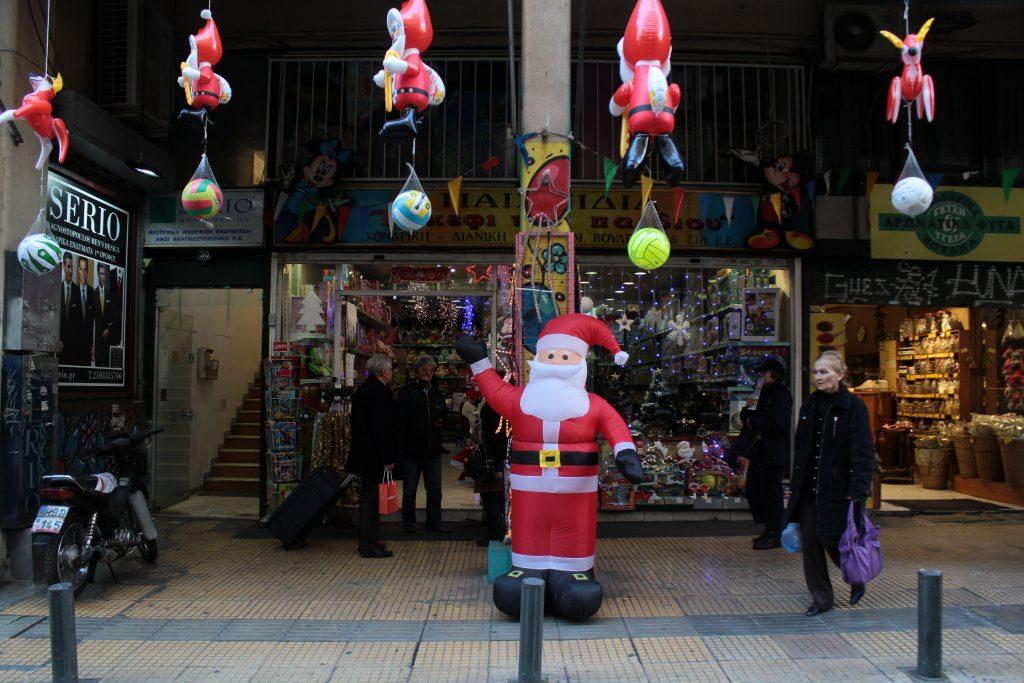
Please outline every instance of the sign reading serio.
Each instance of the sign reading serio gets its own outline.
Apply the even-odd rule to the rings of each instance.
[[[892,185],[874,185],[870,198],[872,257],[882,259],[908,259],[995,261],[1020,261],[1024,256],[1024,247],[1021,243],[1021,217],[1024,212],[1024,192],[1013,190],[1007,200],[1000,188],[938,188],[928,211],[914,219],[896,212],[890,201]]]
[[[125,346],[126,294],[129,290],[127,260],[131,218],[128,210],[52,171],[48,174],[48,199],[47,216],[49,229],[63,249],[60,286],[59,381],[61,386],[124,389],[126,382],[126,359]]]
[[[180,195],[152,195],[147,197],[144,224],[144,247],[235,247],[262,246],[264,242],[263,209],[263,190],[224,190],[224,202],[220,211],[211,221],[209,226],[188,215],[181,204]]]

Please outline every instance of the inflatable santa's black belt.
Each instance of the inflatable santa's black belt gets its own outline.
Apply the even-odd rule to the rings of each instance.
[[[558,465],[565,466],[597,466],[599,459],[598,452],[560,451],[527,451],[513,450],[510,454],[510,460],[511,464],[524,465],[543,466],[544,464],[541,460],[541,453],[548,454],[557,453]]]
[[[632,116],[635,114],[648,111],[653,111],[653,107],[650,105],[640,105],[642,106],[635,107],[630,110],[627,115],[627,118]],[[669,107],[663,107],[662,113],[675,114],[675,108]]]
[[[397,94],[418,94],[426,96],[430,94],[427,91],[419,88],[411,87],[397,88],[395,92]]]

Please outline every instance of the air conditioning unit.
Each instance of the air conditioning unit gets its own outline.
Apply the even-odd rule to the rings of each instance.
[[[887,64],[898,63],[899,55],[891,43],[878,34],[884,28],[901,37],[905,34],[901,8],[894,3],[890,5],[867,5],[849,2],[835,2],[828,0],[824,4],[823,19],[824,56],[820,68],[827,69],[875,70]]]
[[[166,137],[171,123],[172,98],[175,90],[174,76],[177,72],[174,65],[173,26],[157,9],[157,3],[148,3],[141,0],[100,0],[98,8],[97,41],[97,70],[96,97],[97,103],[148,137]]]

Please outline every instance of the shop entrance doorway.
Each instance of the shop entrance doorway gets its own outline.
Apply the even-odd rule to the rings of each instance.
[[[156,506],[170,512],[194,516],[257,518],[260,475],[260,362],[262,347],[263,289],[222,288],[173,288],[156,290],[153,398],[155,426],[164,430],[154,441],[151,488]]]

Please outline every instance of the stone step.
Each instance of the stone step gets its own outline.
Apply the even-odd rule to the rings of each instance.
[[[231,449],[259,449],[260,445],[260,438],[258,434],[248,435],[242,435],[231,432],[225,439],[222,448]]]
[[[259,424],[259,411],[239,410],[236,414],[236,422],[251,423]]]
[[[259,460],[259,451],[247,449],[220,449],[216,458],[216,462],[229,463],[258,464]]]
[[[217,491],[239,493],[258,494],[259,488],[259,482],[258,478],[225,477],[208,477],[204,488],[209,491]]]
[[[232,479],[236,478],[245,479],[258,479],[259,473],[259,463],[236,463],[222,462],[218,460],[212,466],[210,474],[210,479]]]
[[[254,399],[258,400],[261,399],[262,393],[261,389],[258,387],[252,387],[249,391],[245,398],[250,399]]]
[[[233,422],[231,426],[230,433],[233,436],[259,435],[259,422]]]
[[[243,400],[243,404],[239,412],[250,412],[248,411],[256,412],[258,415],[260,408],[260,402],[259,398],[247,398]]]

